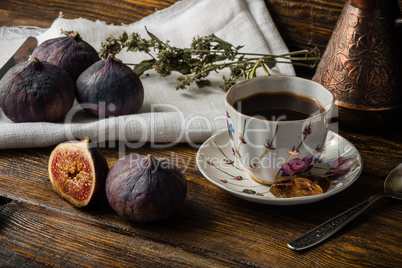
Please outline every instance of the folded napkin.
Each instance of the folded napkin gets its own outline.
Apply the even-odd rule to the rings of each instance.
[[[140,76],[145,92],[144,104],[138,114],[103,119],[99,119],[89,116],[76,105],[71,111],[63,123],[14,123],[0,113],[0,148],[17,148],[50,146],[71,139],[79,139],[89,136],[91,140],[100,143],[106,141],[118,141],[122,144],[131,148],[140,146],[147,142],[167,146],[183,142],[194,144],[202,142],[215,133],[226,127],[224,100],[225,93],[219,87],[222,81],[223,72],[208,77],[212,82],[212,87],[199,89],[194,85],[184,90],[175,90],[174,85],[179,74],[163,77],[150,70],[147,76]],[[103,22],[84,19],[65,19],[61,16],[54,21],[50,28],[43,31],[37,30],[40,34],[36,36],[39,43],[48,39],[61,36],[60,29],[78,31],[82,37],[99,51],[101,43],[110,35],[117,37],[125,31],[129,33],[136,32],[147,38],[145,27],[162,40],[169,40],[172,46],[188,47],[194,37],[214,34],[236,46],[245,45],[241,51],[277,54],[289,52],[280,36],[271,18],[263,0],[228,0],[224,1],[206,0],[195,1],[185,0],[178,2],[170,7],[159,11],[137,22],[127,25],[108,25]],[[4,64],[22,41],[12,36],[15,46],[10,45],[11,40],[3,36],[0,45],[4,49],[0,55],[0,64]],[[118,56],[123,62],[137,63],[149,57],[143,53],[122,52]],[[279,64],[272,70],[272,74],[281,74],[294,75],[293,67],[289,64]]]

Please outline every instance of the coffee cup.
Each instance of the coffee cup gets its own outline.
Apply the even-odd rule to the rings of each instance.
[[[243,169],[256,181],[260,183],[270,185],[280,178],[302,174],[308,171],[321,155],[331,119],[335,99],[332,93],[320,84],[311,80],[292,76],[261,76],[238,83],[230,88],[226,94],[225,103],[228,131],[233,151]]]

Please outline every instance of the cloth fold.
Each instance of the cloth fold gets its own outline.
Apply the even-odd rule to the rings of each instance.
[[[212,135],[226,127],[224,104],[225,93],[218,87],[222,82],[222,75],[230,73],[223,72],[211,74],[208,78],[212,83],[211,87],[199,89],[194,85],[184,90],[175,90],[174,85],[179,74],[163,77],[150,70],[146,76],[140,76],[145,92],[144,104],[138,114],[101,119],[88,115],[75,104],[63,123],[13,123],[0,112],[0,148],[19,148],[51,146],[70,139],[82,139],[88,135],[93,142],[100,142],[117,140],[129,146],[139,146],[145,142],[174,144],[184,142],[192,144],[203,142]],[[83,39],[99,51],[102,42],[110,35],[118,36],[125,32],[129,33],[136,32],[147,38],[145,27],[163,41],[168,40],[172,46],[188,47],[194,37],[214,34],[236,46],[243,45],[242,51],[277,54],[289,52],[273,22],[263,0],[228,0],[224,1],[206,0],[195,1],[182,0],[139,21],[131,24],[109,25],[100,21],[91,21],[83,18],[73,19],[65,19],[61,16],[54,21],[50,28],[42,31],[36,36],[39,43],[51,38],[62,36],[61,29],[69,31],[73,30],[79,32]],[[149,57],[145,53],[123,52],[119,53],[118,58],[127,63],[137,63]],[[0,65],[4,64],[18,47],[18,43],[26,37],[17,38],[13,35],[14,45],[0,52]],[[294,75],[294,70],[291,64],[279,64],[270,71],[274,74]],[[0,34],[2,46],[11,42],[4,30]]]

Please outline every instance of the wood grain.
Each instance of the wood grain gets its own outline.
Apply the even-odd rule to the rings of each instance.
[[[87,18],[91,20],[100,20],[114,24],[129,23],[137,21],[144,17],[164,8],[168,7],[179,0],[149,0],[145,1],[137,0],[92,0],[88,1],[78,0],[71,1],[51,0],[2,0],[0,3],[0,9],[7,10],[13,12],[13,19],[12,23],[23,23],[26,16],[28,25],[33,25],[41,27],[45,27],[58,17],[61,11],[65,18],[76,18],[80,17]],[[307,0],[303,1],[295,0],[264,0],[272,18],[277,28],[288,47],[291,51],[316,48],[323,52],[330,38],[335,25],[345,3],[345,0]],[[295,66],[296,72],[301,76],[312,76],[315,70]],[[2,25],[10,25],[10,18],[6,18],[4,12],[0,15],[0,22],[6,22]],[[402,0],[397,0],[400,8],[402,8]]]
[[[13,150],[0,150],[0,267],[78,267],[127,267],[131,266],[152,267],[280,267],[390,267],[400,267],[402,260],[400,248],[402,237],[402,203],[394,200],[382,199],[323,244],[306,251],[296,252],[287,249],[286,243],[383,189],[383,182],[388,172],[402,161],[402,129],[379,130],[371,132],[348,129],[339,124],[339,133],[355,145],[362,156],[364,168],[361,177],[346,190],[321,202],[300,206],[272,206],[252,203],[237,198],[221,190],[207,181],[198,170],[195,161],[196,148],[183,144],[163,149],[157,149],[149,144],[137,149],[126,148],[126,153],[152,154],[170,159],[183,170],[188,181],[188,193],[185,203],[174,216],[165,221],[151,224],[133,224],[122,219],[110,208],[105,197],[94,208],[77,209],[65,201],[54,192],[48,179],[47,162],[53,147]],[[99,19],[112,23],[129,23],[170,5],[177,1],[92,0],[88,1],[34,0],[1,0],[0,5],[0,24],[9,26],[26,25],[49,27],[61,10],[66,18],[85,17],[91,19]],[[282,36],[291,50],[315,46],[324,48],[345,0],[326,1],[322,0],[264,0]],[[121,156],[118,150],[110,145],[100,147],[110,166]]]
[[[59,13],[62,12],[65,18],[73,18],[82,17],[94,20],[102,20],[109,23],[127,23],[137,21],[142,18],[153,13],[157,10],[163,9],[178,1],[176,0],[149,0],[145,1],[127,0],[120,0],[116,1],[112,0],[90,0],[82,1],[78,0],[70,1],[64,1],[58,0],[54,1],[46,0],[42,1],[32,0],[2,0],[0,3],[0,9],[15,11],[34,17],[52,21],[59,16]]]
[[[368,176],[364,173],[360,179],[347,190],[334,197],[315,204],[291,207],[279,207],[250,203],[231,196],[206,181],[196,168],[195,159],[196,149],[183,144],[171,148],[155,150],[147,146],[134,150],[128,149],[128,153],[149,153],[175,159],[177,165],[184,168],[189,187],[189,193],[184,204],[177,214],[163,222],[151,224],[131,224],[122,219],[113,212],[105,199],[93,209],[77,209],[66,202],[53,191],[47,176],[47,161],[52,148],[20,150],[3,150],[0,155],[0,195],[13,202],[4,202],[0,214],[3,224],[0,239],[2,247],[22,254],[15,257],[15,261],[26,261],[38,255],[33,262],[40,265],[56,263],[69,266],[74,265],[85,256],[92,256],[84,265],[106,266],[110,264],[125,266],[130,260],[140,265],[186,265],[202,267],[206,265],[235,267],[241,265],[265,266],[271,260],[280,260],[283,265],[291,265],[302,259],[304,264],[310,266],[331,266],[335,264],[342,266],[363,264],[393,266],[402,260],[402,255],[396,245],[402,238],[402,226],[394,223],[402,217],[401,203],[384,199],[348,226],[327,243],[311,251],[305,252],[301,255],[286,248],[286,243],[318,224],[377,192],[381,189],[383,179],[381,170],[377,170]],[[118,152],[113,149],[102,148],[110,166],[118,159]],[[363,153],[363,159],[373,165],[378,158],[382,158],[380,153]],[[402,161],[402,156],[398,147],[391,144],[388,149]],[[369,236],[372,226],[381,227],[381,233]],[[370,136],[364,137],[362,142],[371,140],[372,144],[381,139]],[[109,253],[121,256],[118,260],[108,259]],[[58,259],[54,256],[64,256],[67,251],[70,255],[67,260]],[[387,163],[384,169],[391,167],[393,163]],[[130,251],[134,244],[141,246]],[[164,256],[157,256],[157,252],[163,252]]]
[[[65,213],[20,202],[12,202],[0,208],[1,231],[0,240],[3,245],[0,257],[12,266],[24,265],[35,266],[44,266],[54,263],[64,267],[104,267],[108,266],[115,267],[128,267],[134,264],[145,267],[167,265],[177,265],[190,267],[235,266],[235,262],[210,253],[199,255],[195,249],[167,242],[155,240],[141,234],[92,221],[85,220]],[[8,255],[10,251],[15,252],[12,259]]]
[[[149,0],[145,1],[135,0],[95,0],[77,1],[45,0],[41,1],[35,0],[2,0],[0,3],[0,9],[12,11],[29,18],[35,18],[39,21],[52,22],[62,12],[64,17],[69,18],[83,17],[93,20],[102,20],[108,23],[120,24],[121,23],[130,23],[138,20],[159,10],[166,8],[179,0]],[[317,47],[321,50],[324,50],[337,20],[345,3],[345,0],[334,0],[330,1],[322,0],[307,0],[303,1],[293,0],[264,0],[269,11],[280,33],[290,50],[296,50]],[[400,8],[402,8],[402,0],[398,0]]]

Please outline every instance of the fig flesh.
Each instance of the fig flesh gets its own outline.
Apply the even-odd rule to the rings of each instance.
[[[179,168],[171,164],[165,159],[157,159],[150,155],[147,156],[135,154],[130,154],[119,159],[111,168],[106,181],[106,195],[110,205],[117,214],[130,221],[137,222],[151,222],[163,220],[174,214],[185,200],[187,192],[187,182],[183,174]]]
[[[87,112],[100,117],[105,117],[132,114],[136,113],[142,106],[144,99],[144,89],[141,81],[131,68],[121,62],[116,60],[109,56],[107,59],[98,61],[85,70],[79,77],[76,84],[76,96],[78,101]]]
[[[73,104],[75,97],[75,87],[73,82],[67,72],[61,68],[53,64],[32,57],[32,59],[14,66],[4,75],[0,82],[0,106],[6,116],[15,122],[38,122],[42,121],[51,122],[57,122],[63,120]]]
[[[81,141],[64,142],[55,147],[50,156],[48,166],[49,178],[53,188],[59,195],[72,204],[77,207],[83,207],[95,203],[97,199],[106,193],[104,190],[106,177],[109,170],[107,162],[105,158],[98,148],[89,143],[89,138],[86,138]]]
[[[96,50],[92,46],[82,39],[78,32],[73,31],[71,32],[65,32],[66,36],[50,39],[45,41],[36,47],[32,53],[32,56],[56,65],[67,71],[74,82],[75,82],[81,73],[91,65],[100,59]]]

